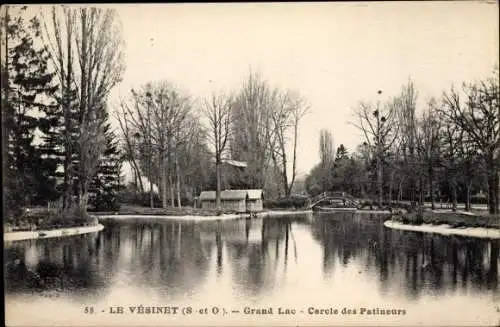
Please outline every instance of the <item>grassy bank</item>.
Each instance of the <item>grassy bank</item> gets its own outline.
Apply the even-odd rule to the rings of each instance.
[[[439,211],[423,210],[425,211],[420,211],[409,213],[394,215],[392,220],[405,224],[412,225],[420,225],[424,224],[439,225],[446,224],[453,228],[472,227],[495,228],[500,228],[500,216],[496,215],[490,215],[483,211],[467,212]]]
[[[37,207],[35,208],[29,208],[24,210],[23,213],[15,217],[10,217],[4,220],[4,231],[7,232],[28,231],[47,230],[51,230],[63,228],[89,226],[97,225],[97,220],[86,212],[76,209],[64,212],[58,209],[52,209]]]

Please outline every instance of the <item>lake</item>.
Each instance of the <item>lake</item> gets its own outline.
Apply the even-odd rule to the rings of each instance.
[[[500,241],[391,230],[383,226],[385,215],[341,213],[315,214],[278,217],[199,222],[186,222],[157,219],[107,219],[102,222],[106,228],[98,233],[50,239],[14,242],[4,245],[4,258],[8,274],[6,282],[6,324],[53,325],[101,325],[105,324],[178,325],[182,324],[199,325],[248,325],[252,324],[319,325],[485,325],[500,324],[499,257]]]

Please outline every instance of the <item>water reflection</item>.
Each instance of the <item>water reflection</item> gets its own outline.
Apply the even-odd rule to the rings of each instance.
[[[348,213],[324,215],[279,217],[275,219],[246,219],[229,221],[191,222],[149,220],[105,221],[106,227],[101,233],[43,240],[15,242],[5,246],[4,255],[7,274],[7,291],[11,293],[27,292],[36,289],[64,289],[69,296],[90,296],[103,297],[118,288],[132,285],[163,298],[195,297],[202,292],[211,292],[215,298],[220,288],[229,285],[233,293],[246,299],[257,299],[296,287],[298,282],[290,280],[300,271],[302,280],[307,283],[309,278],[320,278],[319,283],[327,283],[329,279],[349,279],[347,269],[355,268],[358,275],[367,277],[381,294],[415,300],[426,294],[438,296],[451,292],[462,291],[469,296],[471,291],[498,295],[499,265],[499,241],[484,240],[389,230],[382,225],[384,217],[379,215],[358,215]],[[213,290],[203,286],[213,281]],[[59,284],[49,281],[54,277]]]
[[[313,237],[319,240],[323,246],[323,267],[326,275],[335,269],[335,261],[345,266],[354,261],[360,262],[361,267],[358,273],[367,273],[377,276],[382,293],[404,292],[407,297],[417,299],[423,291],[438,294],[459,289],[473,289],[477,291],[491,291],[495,294],[498,290],[499,240],[485,240],[452,236],[448,237],[432,234],[398,231],[385,228],[382,223],[384,218],[376,215],[366,216],[347,214],[336,214],[327,217],[316,216],[312,224]]]

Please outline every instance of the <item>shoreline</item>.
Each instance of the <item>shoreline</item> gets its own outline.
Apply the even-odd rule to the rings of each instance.
[[[41,239],[77,235],[89,233],[98,232],[104,229],[104,225],[100,224],[93,226],[70,227],[51,230],[21,231],[4,233],[4,242],[17,241],[35,239]],[[234,220],[253,217],[250,214],[227,214],[219,216],[202,216],[188,215],[182,216],[160,215],[117,214],[115,215],[93,215],[98,219],[157,219],[172,220],[195,221],[203,221]],[[255,217],[263,218],[264,217],[272,217],[295,214],[306,214],[313,211],[298,211],[273,211],[256,213]]]
[[[242,213],[240,214],[223,214],[219,216],[184,215],[180,216],[174,215],[167,215],[135,214],[125,214],[103,215],[94,215],[99,219],[134,219],[132,218],[141,219],[159,219],[172,220],[195,221],[206,221],[229,220],[234,220],[238,219],[249,218],[253,215],[249,213]],[[276,211],[258,212],[253,216],[258,217],[273,217],[285,215],[302,214],[312,213],[312,210],[281,211]]]
[[[72,227],[49,230],[28,231],[8,232],[3,234],[4,238],[4,242],[9,241],[15,241],[35,239],[42,239],[58,237],[70,236],[91,233],[98,232],[104,229],[104,227],[101,223],[97,225],[91,226]]]
[[[453,235],[471,237],[481,238],[500,239],[500,230],[495,228],[475,227],[453,228],[448,224],[432,225],[433,224],[412,225],[390,220],[384,221],[384,226],[388,228],[399,230],[420,232],[429,233],[439,234],[449,236]]]

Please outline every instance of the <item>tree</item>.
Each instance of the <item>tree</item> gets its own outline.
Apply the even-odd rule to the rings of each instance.
[[[320,157],[320,161],[322,166],[326,166],[334,159],[333,138],[332,133],[326,129],[322,129],[320,132],[319,151]]]
[[[369,103],[363,102],[359,105],[359,108],[355,111],[356,121],[351,123],[363,133],[366,142],[373,153],[376,161],[376,178],[378,201],[379,205],[382,205],[383,199],[383,164],[387,151],[389,151],[396,139],[398,130],[396,122],[397,116],[397,111],[396,111],[398,100],[393,100],[381,109],[378,101],[376,107]],[[381,94],[382,90],[377,92]]]
[[[401,135],[399,141],[400,142],[399,147],[402,157],[401,163],[404,168],[403,170],[406,178],[409,189],[409,198],[413,204],[416,200],[416,180],[414,172],[418,170],[417,161],[417,147],[416,143],[417,133],[417,117],[416,110],[418,93],[415,88],[414,82],[410,79],[409,79],[406,85],[403,86],[399,97],[395,100],[398,110],[398,119],[394,123],[400,126]]]
[[[337,162],[341,160],[349,158],[348,157],[348,151],[343,144],[340,144],[338,148],[337,149],[336,153],[335,162]]]
[[[208,122],[209,128],[210,142],[214,149],[215,162],[216,168],[216,208],[220,211],[221,205],[221,170],[223,155],[227,149],[226,148],[231,136],[231,117],[233,103],[233,99],[231,96],[227,96],[221,93],[220,95],[212,94],[211,101],[205,101],[204,114]]]
[[[118,211],[120,204],[118,200],[118,194],[122,188],[121,181],[122,155],[119,150],[115,135],[111,128],[110,123],[106,121],[104,125],[104,134],[106,142],[106,147],[97,167],[96,174],[93,176],[90,187],[90,191],[89,204],[97,211]]]
[[[62,129],[65,154],[64,171],[64,185],[65,189],[64,208],[71,207],[72,192],[76,189],[78,201],[78,206],[81,210],[86,211],[89,193],[89,187],[92,177],[95,173],[99,160],[106,146],[103,127],[100,121],[106,108],[107,97],[112,88],[120,81],[123,72],[121,34],[116,23],[116,11],[93,8],[72,9],[62,6],[60,11],[53,7],[51,13],[51,28],[45,27],[45,42],[49,44],[52,60],[60,81],[61,89],[61,105],[64,124]]]
[[[5,33],[2,41],[4,48],[2,71],[2,152],[4,160],[3,170],[5,178],[4,183],[6,215],[18,213],[21,206],[29,204],[45,204],[46,199],[50,200],[57,196],[54,180],[50,178],[55,172],[56,167],[48,163],[41,155],[41,150],[36,143],[36,131],[41,129],[43,120],[40,115],[43,111],[53,107],[53,96],[58,87],[53,82],[53,74],[48,67],[48,54],[44,47],[39,46],[40,40],[40,22],[36,15],[26,20],[26,6],[20,8],[16,7],[6,7],[2,22]]]
[[[323,128],[320,132],[319,146],[320,164],[319,168],[321,172],[320,182],[322,190],[324,193],[329,187],[330,182],[329,179],[330,178],[329,174],[333,166],[334,158],[335,154],[333,146],[333,137],[331,132]]]
[[[267,182],[274,183],[265,178],[271,159],[269,152],[269,138],[271,134],[271,114],[272,90],[268,83],[257,73],[250,72],[243,84],[241,89],[236,95],[232,114],[233,118],[232,122],[233,136],[230,146],[231,152],[231,157],[236,160],[247,162],[246,176],[246,181],[247,187],[254,188],[263,188]]]
[[[427,173],[429,190],[429,194],[431,198],[431,206],[434,211],[435,207],[435,196],[434,191],[435,175],[435,171],[440,159],[441,131],[441,123],[436,111],[436,103],[435,99],[431,99],[428,104],[428,108],[426,112],[424,112],[417,133],[417,148],[422,162],[425,167],[425,172]],[[423,189],[422,184],[420,188],[422,195]]]
[[[123,138],[125,138],[129,156],[137,165],[136,171],[142,171],[149,180],[150,186],[150,206],[154,207],[153,192],[153,186],[155,182],[159,187],[163,209],[167,207],[168,192],[170,195],[170,205],[175,207],[175,198],[177,198],[177,205],[181,206],[181,182],[183,174],[182,169],[186,167],[179,159],[189,137],[200,126],[194,122],[191,114],[192,104],[189,96],[180,92],[169,81],[158,81],[144,84],[137,90],[132,90],[130,101],[122,101],[121,106],[122,115],[119,119],[122,127]],[[135,135],[135,142],[129,135]],[[132,145],[136,142],[137,146]]]
[[[480,151],[480,155],[484,161],[485,165],[485,173],[487,177],[488,185],[488,205],[490,213],[495,214],[499,212],[499,184],[500,128],[500,101],[498,74],[498,68],[494,71],[494,76],[475,83],[463,83],[463,91],[466,99],[464,103],[460,101],[460,94],[453,88],[448,92],[443,92],[443,99],[447,109],[442,112],[448,116],[455,125],[466,133],[467,137],[473,142]]]
[[[136,191],[139,187],[139,191],[142,195],[144,192],[144,187],[143,185],[141,171],[139,167],[137,155],[137,144],[135,135],[131,129],[129,122],[127,118],[127,112],[126,105],[122,100],[117,110],[115,112],[115,117],[118,123],[121,132],[121,136],[122,144],[121,148],[124,149],[124,159],[131,163],[134,175],[134,180],[135,184],[134,191]]]
[[[305,102],[297,92],[290,91],[282,92],[276,89],[273,93],[269,110],[270,111],[271,127],[269,131],[268,143],[269,145],[268,151],[270,152],[275,168],[281,180],[282,187],[285,197],[289,197],[296,177],[297,144],[299,125],[302,118],[306,113],[308,108]],[[288,170],[289,157],[288,150],[290,133],[293,141],[292,146],[292,151],[291,176],[289,176]]]

